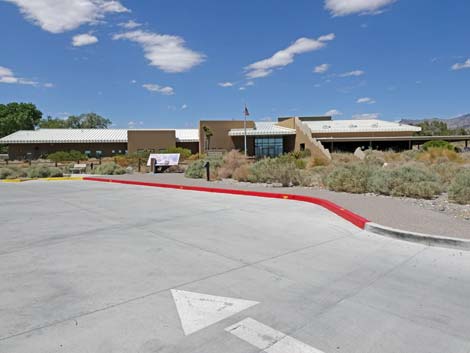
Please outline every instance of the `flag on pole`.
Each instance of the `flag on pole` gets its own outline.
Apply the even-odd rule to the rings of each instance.
[[[246,105],[245,104],[244,114],[245,116],[249,116],[250,114]]]

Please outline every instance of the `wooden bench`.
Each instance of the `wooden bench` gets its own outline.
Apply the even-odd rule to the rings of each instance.
[[[74,165],[70,170],[72,173],[73,175],[76,171],[77,172],[80,174],[84,171],[86,171],[86,169],[87,165],[85,164],[74,164]]]

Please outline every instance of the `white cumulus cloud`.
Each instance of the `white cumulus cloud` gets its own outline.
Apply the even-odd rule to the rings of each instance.
[[[114,35],[112,39],[117,40],[123,39],[132,41],[141,45],[144,51],[145,57],[150,61],[150,65],[155,66],[165,72],[174,73],[184,72],[201,63],[205,60],[205,55],[191,50],[186,47],[184,39],[178,36],[154,33],[140,30],[137,30]]]
[[[323,115],[330,116],[339,116],[343,114],[342,112],[336,109],[333,109],[328,111]]]
[[[129,20],[129,21],[122,23],[118,24],[122,27],[128,29],[133,29],[141,26],[142,24],[137,22],[133,20]]]
[[[174,90],[172,87],[168,86],[161,86],[157,84],[153,84],[147,83],[149,84],[143,84],[142,87],[143,87],[149,91],[152,92],[156,92],[165,95],[172,95],[174,94]]]
[[[245,67],[246,74],[247,78],[252,79],[265,77],[271,74],[274,70],[288,65],[294,62],[295,56],[301,54],[321,49],[326,45],[325,41],[330,41],[335,38],[335,34],[329,34],[320,37],[317,39],[301,37],[288,47],[275,53],[274,55],[266,59],[256,62]]]
[[[323,64],[319,65],[314,68],[314,72],[320,74],[322,74],[326,72],[330,67],[330,65],[328,64]]]
[[[459,70],[466,69],[470,69],[470,59],[468,59],[463,63],[457,63],[453,65],[452,66],[452,70]]]
[[[377,14],[381,12],[385,7],[391,4],[397,0],[325,0],[325,8],[330,11],[333,16],[344,16],[358,13],[361,14]]]
[[[39,82],[30,79],[19,77],[17,77],[11,69],[1,66],[0,67],[0,83],[11,84],[15,84],[28,85],[35,86],[35,87],[39,85]]]
[[[221,82],[217,84],[221,87],[227,88],[228,87],[232,87],[234,84],[231,82]]]
[[[17,5],[25,18],[46,31],[53,33],[61,33],[75,29],[84,24],[93,24],[103,19],[107,13],[115,13],[130,12],[119,1],[101,0],[4,0]]]
[[[355,70],[353,71],[348,72],[338,75],[341,77],[354,77],[361,76],[365,74],[365,72],[361,70]]]
[[[90,34],[78,34],[80,35],[75,35],[72,39],[72,45],[76,47],[84,46],[93,44],[98,42],[98,38],[97,37]]]
[[[376,103],[375,100],[369,97],[364,97],[360,98],[355,102],[360,104],[364,103],[368,104],[372,104]]]

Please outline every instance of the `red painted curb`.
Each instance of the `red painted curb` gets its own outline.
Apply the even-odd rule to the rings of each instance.
[[[324,199],[314,197],[299,195],[278,193],[262,192],[242,190],[217,188],[171,184],[156,183],[104,178],[84,177],[83,180],[133,185],[145,186],[185,190],[207,192],[240,195],[262,197],[267,198],[286,199],[300,201],[315,204],[323,207],[352,223],[363,230],[366,224],[370,222],[370,221],[361,216],[354,213],[334,203]]]

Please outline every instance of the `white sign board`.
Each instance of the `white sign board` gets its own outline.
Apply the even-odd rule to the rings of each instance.
[[[180,155],[179,153],[177,154],[150,154],[148,159],[147,166],[151,166],[151,159],[155,159],[156,161],[156,165],[159,166],[175,166],[179,164]]]

